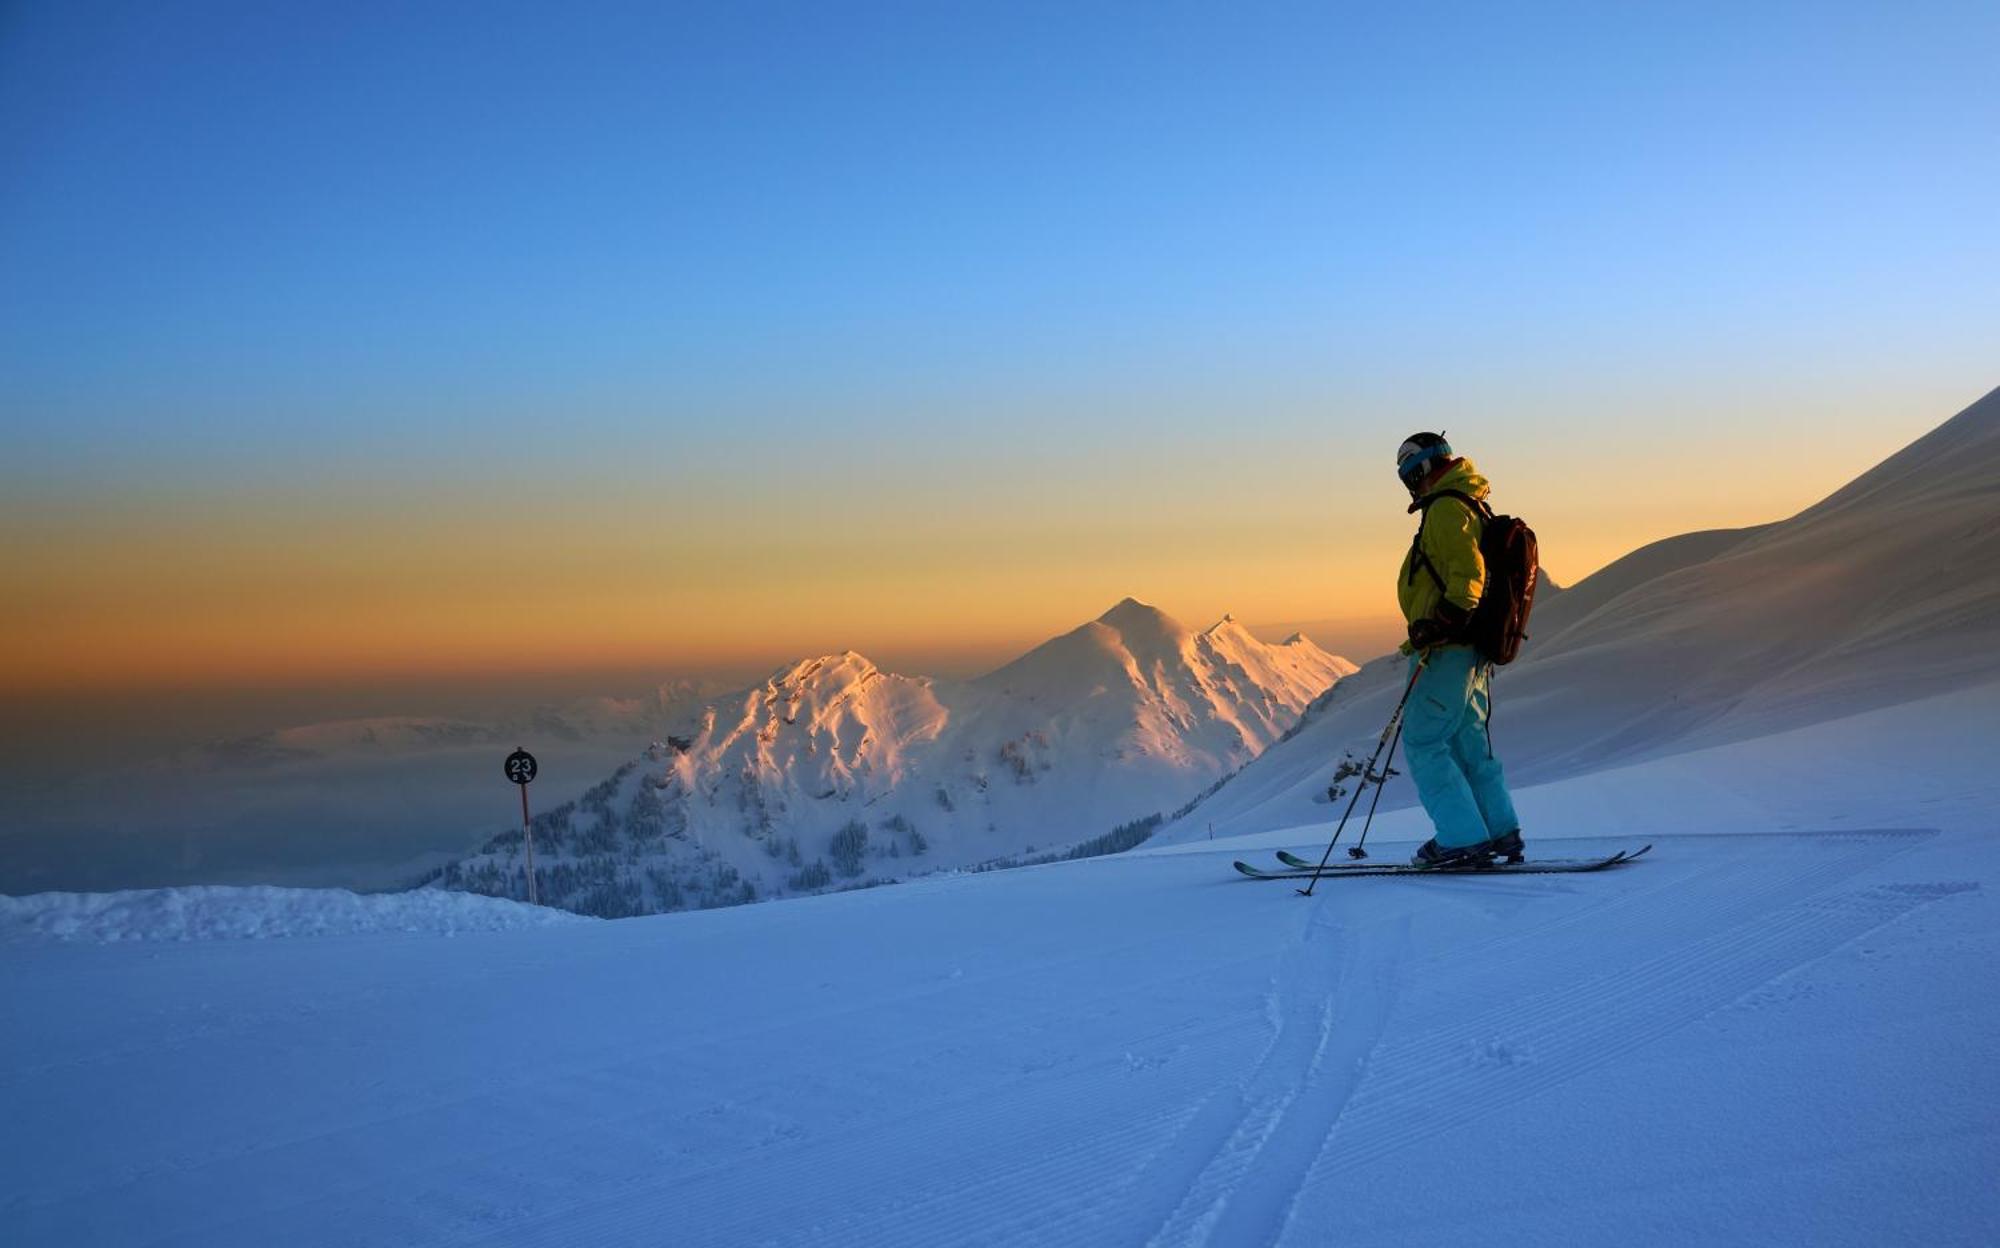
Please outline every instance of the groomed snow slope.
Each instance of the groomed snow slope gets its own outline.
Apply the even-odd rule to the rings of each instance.
[[[12,946],[1,959],[0,1200],[10,1245],[829,1245],[1991,1243],[2000,1238],[2000,1068],[1989,1051],[2000,1026],[2000,839],[1994,838],[1996,685],[1524,793],[1544,824],[1615,810],[1619,837],[1657,842],[1646,863],[1591,876],[1334,880],[1309,901],[1229,871],[1240,841],[729,910],[449,938],[385,934],[197,944]],[[1317,853],[1324,828],[1265,839]],[[1376,834],[1415,835],[1401,814]]]

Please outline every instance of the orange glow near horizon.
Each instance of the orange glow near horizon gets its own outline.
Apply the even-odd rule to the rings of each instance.
[[[1080,624],[1130,594],[1201,628],[1227,612],[1252,625],[1338,620],[1370,638],[1394,629],[1391,584],[1410,523],[1382,464],[1324,466],[1284,455],[1218,462],[1209,447],[1191,443],[1121,463],[1125,475],[1108,480],[1086,458],[1057,467],[1026,455],[946,485],[933,473],[773,473],[746,485],[634,482],[316,487],[284,494],[227,488],[8,501],[0,574],[11,588],[0,618],[0,691],[39,692],[454,676],[527,670],[766,668],[799,656],[834,651],[999,658]],[[1880,445],[1823,446],[1778,481],[1750,479],[1761,467],[1699,463],[1695,449],[1649,458],[1647,480],[1615,464],[1582,471],[1528,445],[1493,457],[1466,447],[1495,479],[1498,503],[1536,524],[1551,573],[1567,584],[1636,547],[1676,532],[1778,520],[1824,495],[1908,439],[1904,431],[1884,431]]]

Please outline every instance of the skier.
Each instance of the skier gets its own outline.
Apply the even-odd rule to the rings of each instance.
[[[1419,865],[1463,865],[1497,857],[1518,859],[1523,851],[1519,822],[1491,743],[1489,723],[1492,664],[1465,636],[1487,580],[1480,546],[1487,513],[1455,495],[1483,501],[1491,489],[1470,460],[1455,456],[1442,434],[1414,434],[1399,447],[1396,471],[1413,498],[1409,511],[1422,513],[1420,527],[1398,577],[1398,600],[1408,624],[1408,640],[1400,649],[1423,669],[1415,674],[1403,725],[1406,764],[1437,834],[1418,849],[1413,861]]]

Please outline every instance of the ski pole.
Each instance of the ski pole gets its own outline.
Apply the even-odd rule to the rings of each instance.
[[[1365,841],[1372,825],[1372,819],[1378,808],[1383,789],[1388,779],[1399,773],[1392,767],[1403,724],[1399,721],[1388,748],[1382,771],[1375,779],[1376,792],[1365,820],[1361,835],[1356,844],[1347,850],[1350,858],[1358,860],[1366,858]]]
[[[1295,890],[1299,895],[1310,897],[1336,846],[1367,782],[1376,775],[1376,766],[1393,735],[1399,737],[1403,712],[1416,683],[1428,659],[1428,654],[1420,654],[1404,691],[1382,732],[1375,751],[1363,773],[1363,780],[1357,786],[1329,844],[1307,887]],[[1378,800],[1380,786],[1378,781]]]

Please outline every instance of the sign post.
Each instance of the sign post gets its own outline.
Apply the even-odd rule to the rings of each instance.
[[[527,787],[537,775],[538,766],[534,757],[523,749],[519,748],[504,761],[504,774],[519,787],[521,798],[526,866],[526,898],[529,904],[539,904],[533,853],[532,829],[527,792]]]

